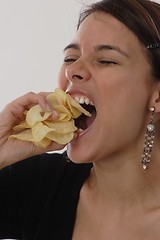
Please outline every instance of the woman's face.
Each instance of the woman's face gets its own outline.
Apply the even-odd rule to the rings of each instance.
[[[151,70],[145,54],[145,50],[140,43],[135,35],[124,25],[112,16],[104,13],[93,13],[84,20],[71,43],[64,49],[64,62],[61,68],[59,76],[59,83],[60,87],[69,93],[78,100],[83,102],[83,97],[88,98],[96,109],[96,116],[92,117],[86,121],[86,129],[79,133],[77,138],[68,144],[68,155],[74,162],[88,162],[105,160],[109,156],[126,153],[130,154],[131,156],[143,148],[143,139],[146,120],[148,115],[149,101],[152,93],[153,81],[151,74]]]

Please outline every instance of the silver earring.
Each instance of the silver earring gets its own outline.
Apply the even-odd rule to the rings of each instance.
[[[151,115],[149,125],[148,123],[147,128],[145,136],[145,140],[143,152],[142,157],[142,161],[143,169],[147,169],[151,159],[151,155],[154,143],[155,133],[155,128],[153,120],[154,119],[155,107],[151,107],[150,109]]]

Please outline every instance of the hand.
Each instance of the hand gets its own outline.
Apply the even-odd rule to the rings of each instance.
[[[59,150],[64,148],[64,145],[61,145],[57,143],[53,142],[46,148],[41,148],[34,145],[33,143],[25,141],[21,141],[16,139],[8,139],[9,136],[13,134],[13,127],[18,124],[25,118],[24,111],[30,109],[33,105],[38,104],[39,104],[44,111],[51,110],[52,110],[52,116],[53,120],[57,118],[57,114],[46,101],[46,97],[49,93],[40,92],[42,93],[37,94],[30,92],[16,99],[7,105],[0,114],[0,168],[7,166],[24,159],[34,155],[39,154],[50,151]]]

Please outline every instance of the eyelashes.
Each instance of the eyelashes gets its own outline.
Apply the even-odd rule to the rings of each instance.
[[[112,61],[104,60],[99,61],[100,64],[105,65],[113,65],[118,64],[116,62]]]
[[[103,65],[108,65],[106,66],[113,65],[117,64],[118,63],[114,61],[104,60],[97,60],[97,63]],[[64,59],[64,63],[72,63],[76,62],[79,58],[72,58],[68,57]]]
[[[74,62],[78,59],[76,58],[65,58],[64,61],[66,63]]]

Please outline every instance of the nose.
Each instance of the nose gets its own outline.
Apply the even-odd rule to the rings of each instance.
[[[71,64],[67,66],[66,71],[65,69],[65,74],[68,80],[72,82],[75,81],[86,81],[90,79],[90,75],[91,75],[86,63],[79,59],[77,60]]]

